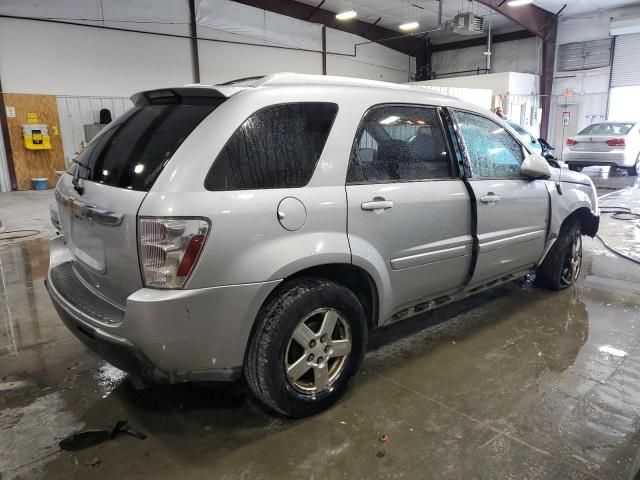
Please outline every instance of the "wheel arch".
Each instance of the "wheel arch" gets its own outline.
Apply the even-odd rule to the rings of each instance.
[[[350,263],[329,263],[307,267],[289,275],[280,282],[267,296],[260,306],[254,319],[249,336],[246,343],[244,357],[245,359],[254,336],[259,317],[266,305],[276,297],[296,279],[312,277],[333,281],[350,289],[356,296],[363,306],[369,331],[377,326],[379,313],[379,292],[376,283],[371,275],[363,268]]]
[[[328,263],[305,268],[292,274],[285,278],[281,284],[270,294],[265,303],[278,293],[288,282],[293,281],[298,278],[309,277],[318,277],[338,283],[348,288],[356,295],[363,306],[367,319],[368,325],[370,329],[377,325],[377,319],[379,311],[379,298],[378,289],[372,276],[363,268],[350,263]]]
[[[588,207],[584,206],[578,208],[569,214],[563,221],[561,225],[561,228],[570,222],[576,220],[580,221],[582,233],[587,235],[593,238],[597,233],[599,225],[599,217],[593,214],[591,210]]]

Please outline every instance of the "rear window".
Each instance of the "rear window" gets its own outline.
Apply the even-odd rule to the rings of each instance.
[[[304,186],[310,181],[325,144],[338,109],[338,105],[331,103],[310,103],[292,103],[272,105],[256,112],[246,119],[230,138],[214,162],[205,180],[205,188],[212,191],[254,189],[294,188]]]
[[[587,127],[581,131],[578,135],[627,135],[631,129],[635,125],[632,123],[602,123],[600,124],[593,124]]]
[[[80,178],[111,186],[143,191],[148,191],[168,161],[182,143],[201,121],[226,99],[222,98],[206,98],[200,99],[191,97],[187,99],[163,100],[163,104],[148,104],[138,105],[132,108],[105,128],[76,158],[71,173],[77,172]]]

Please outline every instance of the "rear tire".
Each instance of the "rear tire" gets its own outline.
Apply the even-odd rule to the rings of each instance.
[[[580,273],[582,264],[582,240],[581,225],[579,221],[574,219],[562,225],[558,238],[540,266],[537,269],[535,281],[536,285],[553,290],[560,290],[574,285]]]
[[[301,278],[284,285],[279,294],[265,305],[258,316],[256,329],[250,344],[244,368],[245,379],[256,397],[266,406],[286,416],[301,417],[312,415],[328,408],[339,400],[356,378],[366,349],[368,329],[364,309],[354,293],[342,285],[320,278]]]

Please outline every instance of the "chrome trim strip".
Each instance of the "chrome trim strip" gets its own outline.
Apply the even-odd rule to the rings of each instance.
[[[480,253],[482,254],[502,248],[510,246],[540,238],[546,235],[546,230],[538,230],[536,231],[530,232],[508,237],[483,243],[480,244]]]
[[[56,190],[55,195],[59,205],[63,206],[71,215],[79,218],[83,218],[108,226],[119,226],[122,222],[125,215],[113,211],[98,207],[82,201],[71,196],[63,194]]]
[[[427,264],[444,260],[447,260],[471,254],[471,244],[468,244],[460,246],[432,251],[394,259],[391,260],[391,266],[393,270],[399,270]]]

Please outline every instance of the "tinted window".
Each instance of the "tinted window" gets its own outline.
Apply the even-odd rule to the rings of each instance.
[[[337,104],[327,103],[292,103],[271,106],[261,109],[249,117],[234,133],[216,159],[205,181],[205,187],[209,190],[264,189],[301,187],[307,184],[312,176],[325,144],[338,109]]]
[[[580,132],[579,131],[579,135],[627,135],[633,126],[635,124],[629,123],[602,123],[600,124],[593,124],[587,127]]]
[[[500,125],[482,116],[465,112],[457,111],[455,114],[468,151],[473,177],[499,178],[520,177],[520,168],[523,158],[522,146]]]
[[[358,130],[350,160],[347,183],[371,183],[391,181],[404,181],[443,178],[451,178],[451,165],[447,147],[436,109],[431,108],[392,106],[376,108],[368,112]]]
[[[136,106],[107,126],[76,158],[72,173],[78,170],[78,177],[112,186],[144,191],[149,190],[155,180],[173,154],[198,124],[218,106],[225,99],[207,99],[206,104],[172,104]]]

